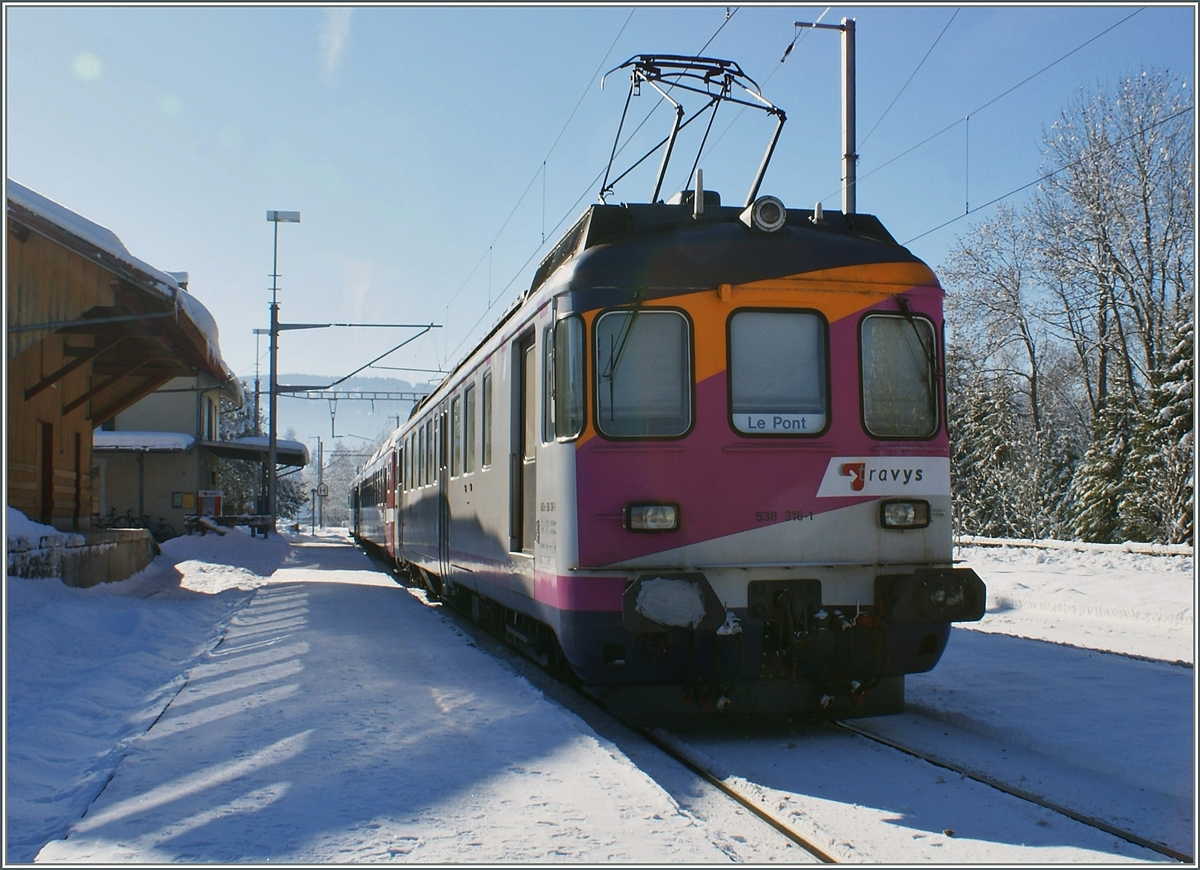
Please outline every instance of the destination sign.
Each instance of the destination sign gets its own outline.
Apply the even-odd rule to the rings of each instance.
[[[784,413],[768,414],[758,414],[736,413],[734,417],[734,425],[740,431],[752,434],[817,434],[826,426],[826,414],[788,414]]]

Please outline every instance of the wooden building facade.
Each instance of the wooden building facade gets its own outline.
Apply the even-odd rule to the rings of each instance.
[[[92,431],[174,378],[204,376],[241,396],[240,388],[220,356],[216,326],[207,310],[186,291],[186,276],[160,271],[134,258],[113,233],[11,180],[7,180],[6,335],[7,503],[36,521],[66,530],[88,527],[96,509]]]

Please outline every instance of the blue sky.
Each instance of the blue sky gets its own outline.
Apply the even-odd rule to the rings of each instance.
[[[1196,22],[1192,5],[1070,6],[901,6],[277,7],[5,6],[6,175],[116,232],[135,256],[161,269],[190,271],[192,291],[217,318],[224,358],[240,375],[253,376],[257,354],[266,375],[266,341],[257,348],[253,329],[267,326],[272,248],[266,209],[299,210],[302,222],[279,227],[279,280],[282,321],[438,322],[443,328],[383,360],[385,365],[431,368],[453,362],[527,285],[540,258],[596,194],[627,92],[627,75],[617,72],[600,89],[599,75],[639,53],[704,54],[736,60],[789,118],[762,189],[796,208],[840,208],[840,40],[832,31],[806,31],[782,64],[796,21],[857,21],[859,211],[877,214],[893,234],[936,269],[957,237],[993,212],[988,207],[933,233],[931,229],[1038,178],[1040,136],[1074,98],[1149,66],[1171,69],[1193,86]],[[283,334],[279,369],[340,377],[403,340],[405,331],[328,329]],[[743,200],[771,129],[761,112],[726,110],[718,116],[701,169],[726,203]],[[645,201],[653,184],[644,173],[617,187],[616,201]],[[692,152],[680,151],[666,185],[677,190],[691,163]],[[643,137],[666,135],[668,115],[660,106],[643,129]],[[656,103],[648,92],[634,102],[630,117],[639,122]],[[372,374],[420,379],[380,369]]]

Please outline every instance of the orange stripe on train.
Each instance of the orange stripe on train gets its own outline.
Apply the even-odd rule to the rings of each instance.
[[[695,382],[699,383],[724,370],[726,363],[726,323],[729,312],[738,307],[772,307],[809,308],[820,311],[830,323],[864,310],[890,297],[919,286],[940,287],[933,272],[923,262],[866,264],[841,267],[735,285],[723,285],[715,289],[657,298],[645,308],[676,307],[686,310],[693,320],[695,356]],[[586,427],[576,443],[577,448],[596,435],[590,412]],[[591,335],[592,324],[598,310],[584,313],[587,334]]]

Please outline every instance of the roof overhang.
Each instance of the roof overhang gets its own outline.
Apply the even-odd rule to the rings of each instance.
[[[264,463],[269,462],[269,439],[262,436],[253,436],[231,441],[215,441],[199,440],[185,433],[149,431],[114,431],[98,430],[94,432],[93,451],[101,453],[152,453],[187,452],[198,447],[222,458]],[[286,439],[277,439],[277,465],[301,468],[307,465],[310,455],[307,446],[302,442]]]
[[[34,232],[111,273],[114,305],[91,308],[72,320],[38,324],[8,323],[8,330],[31,331],[42,337],[55,333],[65,336],[68,363],[25,391],[27,398],[49,387],[85,362],[91,362],[94,385],[76,403],[91,401],[93,423],[100,423],[173,378],[201,374],[210,377],[235,405],[245,402],[241,385],[220,356],[216,322],[206,308],[187,291],[185,274],[163,272],[132,256],[114,233],[8,178],[6,189],[7,217],[11,232],[19,241]]]
[[[229,441],[198,441],[199,446],[223,458],[265,463],[269,462],[269,439],[264,436],[249,436],[241,439]],[[310,457],[308,447],[302,442],[285,439],[277,439],[276,458],[278,465],[302,468],[307,465]]]

